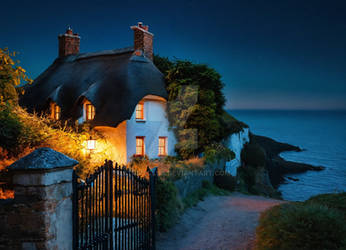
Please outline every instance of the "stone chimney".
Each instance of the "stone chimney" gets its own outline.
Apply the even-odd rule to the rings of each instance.
[[[143,23],[142,22],[138,22],[137,26],[131,26],[131,28],[134,32],[134,46],[135,52],[139,51],[143,52],[145,56],[151,60],[153,60],[153,34],[149,32],[149,28],[148,25],[143,25]]]
[[[80,49],[80,37],[77,33],[73,33],[72,29],[70,27],[66,30],[65,34],[61,34],[58,36],[59,44],[59,57],[62,57],[73,54],[78,54]]]

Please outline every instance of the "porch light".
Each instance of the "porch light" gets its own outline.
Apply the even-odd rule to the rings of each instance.
[[[87,139],[87,149],[90,150],[90,151],[95,149],[96,147],[96,140],[94,139],[92,139],[91,135],[88,141]]]

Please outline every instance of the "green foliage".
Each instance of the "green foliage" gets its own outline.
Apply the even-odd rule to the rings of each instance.
[[[173,63],[167,58],[169,57],[162,57],[155,55],[154,56],[153,61],[156,66],[162,73],[166,75],[171,68],[173,67]]]
[[[236,186],[236,178],[234,177],[230,174],[223,170],[216,170],[214,174],[214,183],[217,187],[230,191],[234,191]]]
[[[254,187],[254,186],[256,182],[255,178],[256,176],[256,168],[251,166],[240,166],[237,170],[237,178],[239,181],[238,188],[240,192],[254,194],[258,195],[259,194],[255,188]]]
[[[346,218],[346,192],[341,192],[343,193],[322,194],[312,197],[305,202],[308,203],[317,203],[326,206],[330,208],[336,209],[343,213]]]
[[[166,58],[155,56],[154,61],[155,65],[165,74],[166,86],[169,95],[167,108],[170,125],[173,129],[178,139],[176,146],[176,150],[182,158],[187,159],[206,151],[206,147],[215,143],[219,143],[231,133],[232,129],[232,125],[227,124],[231,119],[227,119],[223,107],[225,103],[225,98],[222,92],[223,84],[221,80],[221,76],[213,69],[204,64],[195,64],[191,62],[178,60],[172,61]]]
[[[7,156],[12,157],[16,156],[23,151],[26,147],[33,147],[38,145],[42,142],[43,138],[30,127],[23,123],[19,116],[13,111],[14,107],[9,104],[0,104],[0,147],[8,152]]]
[[[234,152],[227,147],[220,143],[214,143],[205,147],[205,154],[206,162],[213,163],[219,160],[223,159],[227,161],[230,161],[234,159],[236,157],[235,156]]]
[[[31,83],[33,81],[26,76],[25,71],[22,67],[18,66],[19,61],[15,61],[11,58],[15,56],[15,52],[11,53],[9,51],[7,48],[3,49],[0,48],[0,102],[8,102],[14,104],[18,102],[18,95],[17,91],[22,92],[22,88],[15,88],[23,82]]]
[[[178,220],[182,210],[182,205],[178,198],[178,191],[173,182],[162,179],[164,178],[159,178],[157,184],[157,210],[156,214],[158,229],[163,232],[167,231],[171,227],[176,224]]]
[[[248,143],[250,144],[246,144],[241,153],[241,158],[243,162],[247,165],[256,167],[259,166],[265,166],[266,164],[266,154],[262,147],[259,145],[255,143]]]
[[[346,249],[346,227],[342,213],[336,210],[318,204],[306,203],[302,204],[296,203],[294,204],[285,204],[271,208],[263,213],[260,218],[259,225],[256,230],[257,246],[257,250],[272,250],[280,249],[284,250],[299,249],[313,249],[317,250],[322,249]]]
[[[248,128],[248,125],[240,121],[239,121],[229,114],[228,112],[224,111],[224,112],[222,115],[222,123],[224,127],[225,132],[228,134],[238,133],[244,129],[244,128]]]

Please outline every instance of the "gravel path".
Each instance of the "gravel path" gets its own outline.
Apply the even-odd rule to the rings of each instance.
[[[158,235],[157,249],[160,250],[188,250],[192,250],[211,249],[215,250],[223,249],[227,250],[232,249],[252,249],[254,244],[255,234],[255,229],[257,225],[259,216],[261,212],[273,206],[285,202],[278,200],[270,199],[259,196],[251,196],[238,193],[233,193],[229,196],[209,196],[195,207],[191,208],[186,211],[177,225],[167,232]]]

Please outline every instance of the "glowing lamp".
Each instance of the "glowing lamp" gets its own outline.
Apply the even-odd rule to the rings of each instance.
[[[87,149],[90,150],[94,150],[96,146],[96,140],[92,139],[91,135],[88,141],[87,139]]]

